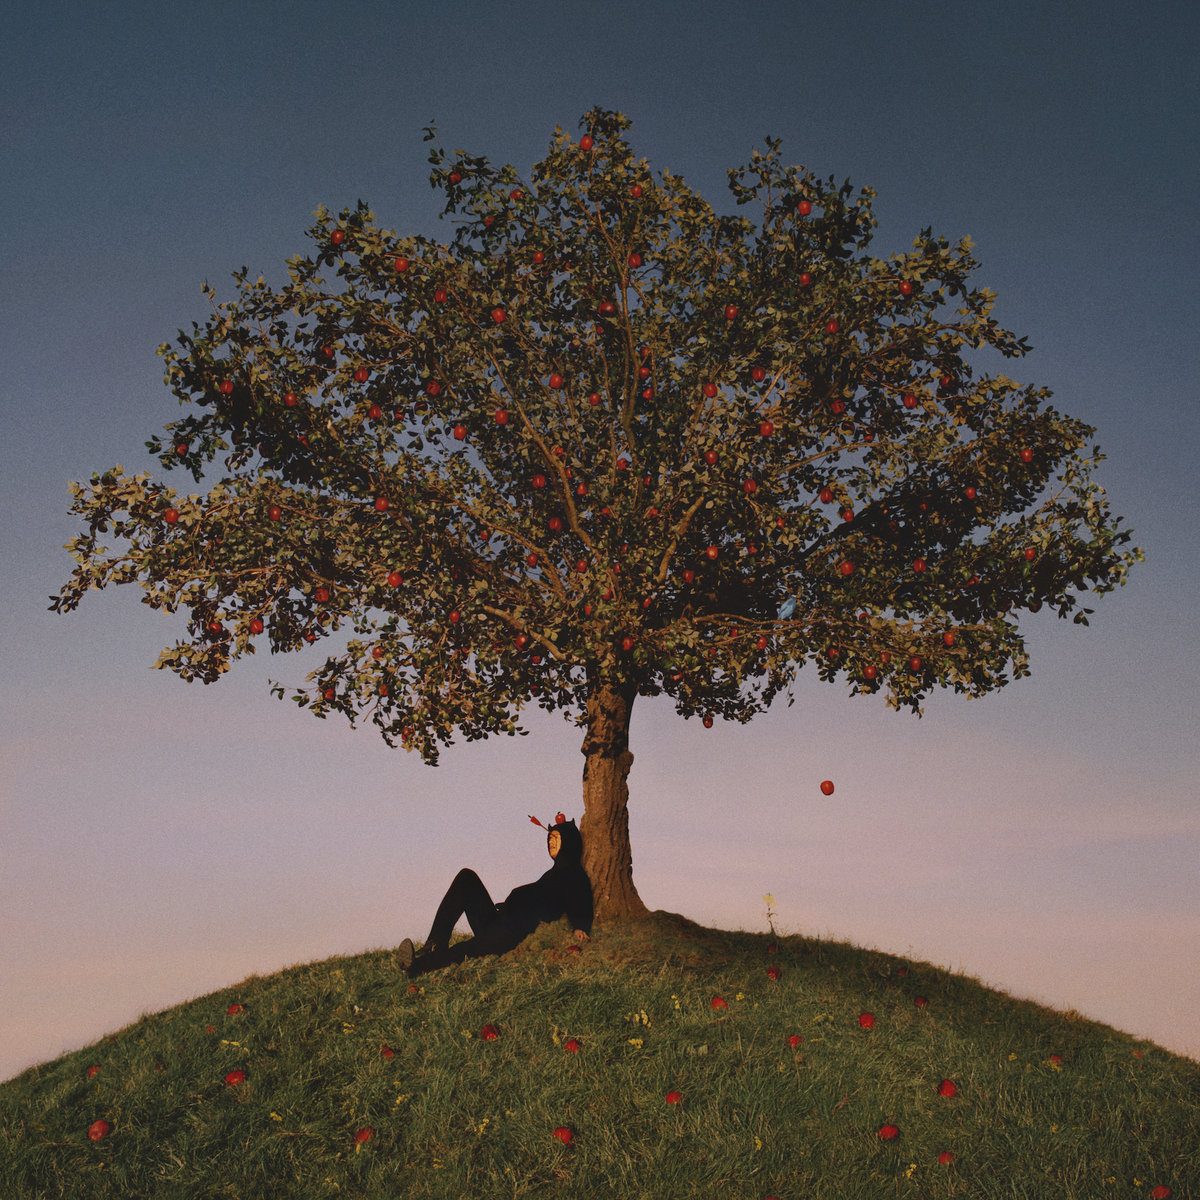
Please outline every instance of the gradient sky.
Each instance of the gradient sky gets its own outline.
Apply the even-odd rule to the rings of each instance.
[[[420,130],[435,118],[446,144],[526,168],[593,104],[629,114],[635,148],[725,206],[725,175],[770,133],[791,161],[877,189],[877,253],[903,250],[923,227],[974,238],[1001,320],[1036,348],[1010,371],[1054,390],[1058,407],[1097,426],[1106,488],[1148,555],[1127,588],[1099,601],[1089,630],[1040,614],[1028,626],[1034,676],[980,702],[934,696],[921,721],[802,674],[795,697],[746,727],[682,723],[665,703],[634,707],[630,814],[637,884],[646,903],[724,927],[765,928],[763,893],[773,893],[780,930],[837,937],[961,970],[1014,994],[1082,1013],[1200,1059],[1200,768],[1197,291],[1200,10],[1192,3],[808,2],[431,2],[253,3],[79,5],[47,1],[8,23],[0,53],[0,340],[0,562],[0,1079],[169,1005],[260,972],[421,936],[454,870],[472,864],[498,895],[545,869],[544,845],[525,814],[580,813],[579,731],[556,717],[533,717],[528,737],[456,746],[435,770],[342,723],[322,722],[268,696],[267,679],[298,682],[311,664],[297,658],[244,663],[208,689],[147,669],[176,627],[121,590],[96,595],[69,618],[45,610],[70,570],[67,483],[114,465],[150,470],[142,443],[178,413],[153,350],[203,313],[202,280],[228,297],[235,268],[277,276],[319,203],[335,210],[363,198],[398,232],[439,233]]]

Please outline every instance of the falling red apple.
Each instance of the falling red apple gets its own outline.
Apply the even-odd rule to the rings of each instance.
[[[858,1021],[861,1027],[865,1029],[872,1029],[875,1024],[875,1018],[873,1014],[869,1012],[864,1012],[859,1015]]]
[[[89,1127],[87,1135],[90,1141],[97,1142],[102,1140],[109,1134],[111,1127],[108,1121],[104,1119],[98,1119]]]
[[[827,796],[832,795],[835,790],[835,784],[830,780],[823,780],[820,785],[820,789],[823,794]]]
[[[706,714],[701,721],[705,728],[712,728],[714,721],[711,714]]]

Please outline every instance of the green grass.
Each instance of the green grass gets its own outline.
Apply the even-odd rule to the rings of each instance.
[[[601,930],[581,954],[569,952],[566,926],[543,927],[515,953],[424,977],[413,991],[387,951],[298,967],[177,1006],[0,1086],[0,1194],[7,1200],[258,1197],[597,1197],[864,1198],[1070,1198],[1200,1196],[1200,1066],[1104,1026],[1007,997],[960,975],[836,942],[713,931],[662,914],[638,925]],[[101,1117],[112,1127],[103,1140],[89,1141],[88,1128]],[[569,1146],[551,1136],[562,1125],[575,1134]],[[957,1096],[939,1095],[942,1079],[955,1081]],[[878,1136],[885,1123],[901,1131],[893,1141]],[[500,1031],[493,1041],[480,1036],[488,1022]],[[875,1016],[873,1029],[859,1026],[864,1010]]]

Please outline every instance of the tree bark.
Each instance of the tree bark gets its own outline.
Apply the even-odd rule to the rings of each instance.
[[[637,689],[603,681],[592,688],[587,703],[588,726],[582,749],[585,759],[583,774],[584,814],[580,829],[583,840],[583,863],[592,885],[597,920],[601,922],[634,918],[648,913],[633,883],[627,807],[628,795],[627,779],[634,758],[628,748],[630,714]]]

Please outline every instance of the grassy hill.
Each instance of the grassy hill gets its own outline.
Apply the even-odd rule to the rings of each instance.
[[[258,1197],[653,1197],[985,1198],[1200,1197],[1200,1065],[1100,1025],[1005,996],[960,975],[839,943],[708,930],[664,913],[646,922],[600,932],[581,952],[571,950],[566,926],[544,927],[516,952],[408,982],[385,951],[294,968],[174,1007],[0,1086],[0,1194],[7,1200]]]

